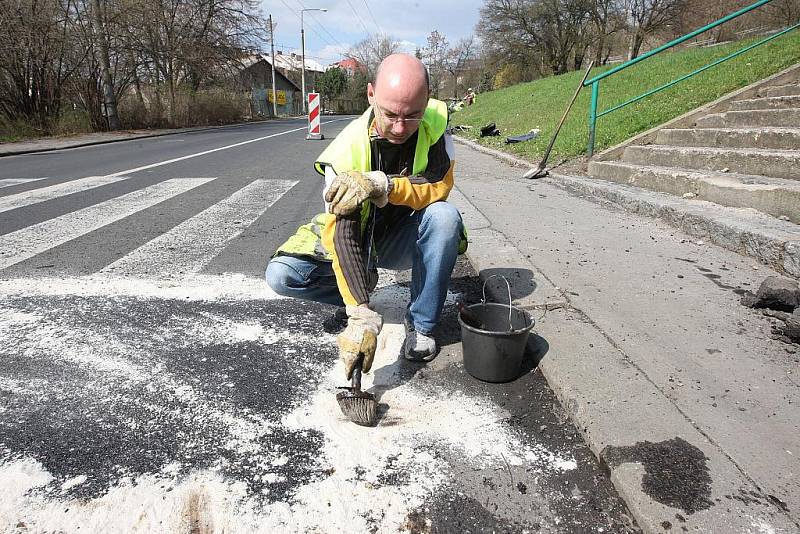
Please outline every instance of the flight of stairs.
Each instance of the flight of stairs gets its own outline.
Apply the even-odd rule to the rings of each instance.
[[[588,172],[591,177],[628,184],[685,198],[709,201],[724,206],[754,209],[782,220],[800,224],[800,67],[795,76],[784,77],[739,95],[701,116],[694,115],[688,124],[675,123],[639,140],[639,144],[628,145],[614,154],[618,159],[603,160],[603,156],[590,162]]]

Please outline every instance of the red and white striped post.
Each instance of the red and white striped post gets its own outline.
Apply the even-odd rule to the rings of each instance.
[[[319,93],[308,93],[308,133],[306,137],[307,140],[320,140],[325,138],[321,133],[320,116],[320,102]]]

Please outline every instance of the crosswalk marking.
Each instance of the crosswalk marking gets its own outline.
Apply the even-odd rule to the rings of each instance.
[[[238,235],[295,185],[298,181],[258,179],[243,188],[165,233],[157,237],[106,267],[100,273],[152,279],[178,279],[199,272],[205,264],[220,252],[229,241]]]
[[[19,184],[28,182],[42,180],[48,177],[41,177],[39,178],[24,178],[4,179],[0,179],[0,188],[8,187]]]
[[[111,177],[105,176],[99,176],[95,177],[88,177],[57,184],[30,191],[23,192],[4,197],[0,197],[0,213],[3,212],[49,200],[59,197],[99,187],[120,181],[129,178],[127,177],[115,176]]]
[[[167,180],[98,204],[73,212],[0,236],[0,269],[6,268],[121,219],[213,180],[215,178],[184,178]]]

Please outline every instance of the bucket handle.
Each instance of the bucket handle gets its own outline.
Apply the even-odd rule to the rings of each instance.
[[[482,292],[483,296],[482,300],[482,304],[486,305],[486,295],[485,291],[486,285],[488,281],[495,277],[502,278],[505,282],[507,286],[508,295],[509,303],[509,313],[508,317],[509,325],[509,331],[514,331],[512,320],[512,301],[510,284],[505,276],[499,274],[495,274],[486,278],[484,282]]]

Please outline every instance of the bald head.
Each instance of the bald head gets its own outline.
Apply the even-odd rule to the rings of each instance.
[[[374,84],[368,84],[368,100],[375,109],[379,133],[392,143],[401,143],[408,139],[419,127],[419,120],[422,116],[427,105],[429,94],[429,87],[427,70],[420,60],[413,56],[405,54],[392,54],[383,60],[377,70]]]
[[[416,57],[406,54],[392,54],[383,60],[378,67],[375,77],[375,82],[376,86],[382,81],[391,85],[395,85],[399,83],[419,83],[421,75],[426,90],[429,90],[429,76],[427,70],[422,62]]]

